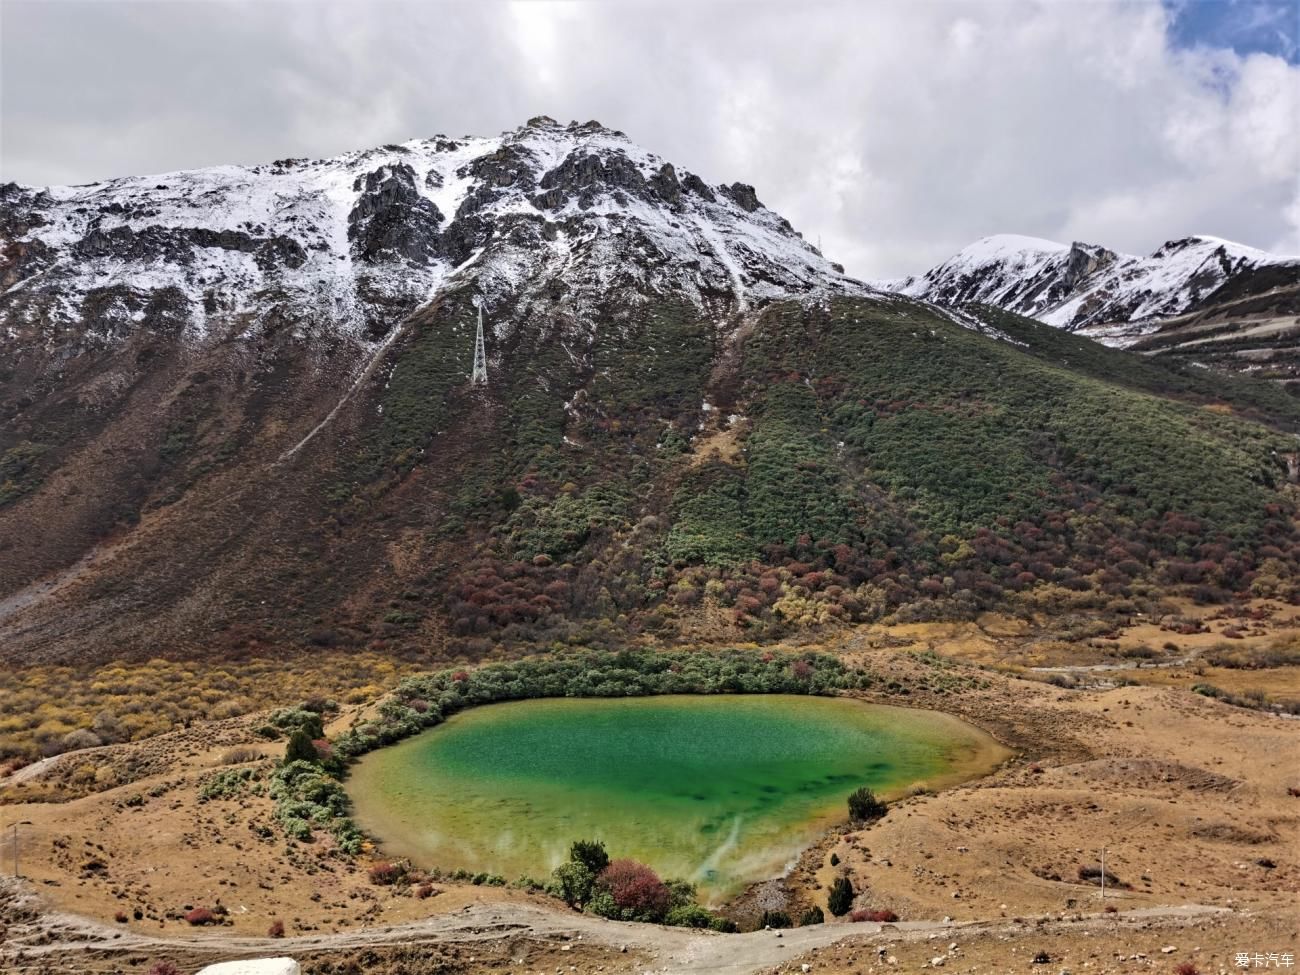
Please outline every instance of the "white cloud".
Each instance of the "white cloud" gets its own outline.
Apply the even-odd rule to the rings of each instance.
[[[3,40],[3,166],[6,177],[31,182],[79,181],[133,172],[331,152],[434,134],[494,133],[542,112],[564,120],[596,118],[708,180],[753,182],[763,199],[853,272],[870,278],[919,271],[983,234],[1005,232],[1088,240],[1139,253],[1187,232],[1212,233],[1266,248],[1300,251],[1300,69],[1265,55],[1169,49],[1164,9],[1158,3],[926,2],[778,4],[601,2],[488,4],[268,3],[235,7],[210,0],[160,5],[6,2]]]

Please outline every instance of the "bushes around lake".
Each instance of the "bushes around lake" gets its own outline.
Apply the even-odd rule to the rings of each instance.
[[[571,846],[569,859],[555,870],[545,890],[573,908],[615,920],[637,921],[734,932],[734,923],[709,911],[697,903],[695,885],[683,880],[662,880],[652,868],[627,858],[611,860],[603,844],[598,841],[576,841]]]
[[[665,651],[620,651],[559,654],[487,665],[472,671],[451,669],[404,679],[380,707],[378,716],[354,727],[333,741],[334,754],[345,762],[436,725],[460,710],[488,703],[549,697],[623,697],[671,694],[758,693],[829,694],[870,685],[870,674],[846,667],[839,659],[825,654]]]

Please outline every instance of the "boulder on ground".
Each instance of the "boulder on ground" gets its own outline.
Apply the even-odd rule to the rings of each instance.
[[[207,966],[200,970],[196,975],[301,975],[301,969],[297,961],[287,957],[250,959],[219,963]]]

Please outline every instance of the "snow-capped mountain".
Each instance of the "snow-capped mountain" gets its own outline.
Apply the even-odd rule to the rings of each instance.
[[[1141,323],[1154,323],[1217,303],[1222,296],[1238,291],[1243,280],[1267,270],[1271,276],[1291,274],[1300,282],[1300,258],[1281,257],[1218,238],[1198,236],[1169,241],[1145,257],[1124,254],[1086,243],[1063,244],[1031,237],[1001,235],[984,238],[921,275],[897,281],[878,283],[880,287],[944,304],[988,303],[1070,330],[1098,330],[1099,337],[1114,336],[1106,327],[1120,325],[1127,336]]]
[[[443,291],[472,282],[489,306],[508,294],[514,303],[542,295],[581,316],[584,304],[615,289],[638,295],[671,293],[718,314],[766,299],[821,288],[860,293],[866,290],[802,239],[783,218],[762,206],[750,185],[710,186],[596,123],[561,125],[543,116],[499,137],[419,140],[318,160],[284,159],[265,166],[229,166],[44,189],[8,184],[0,188],[0,336],[54,341],[71,329],[88,341],[111,342],[140,325],[199,342],[289,325],[300,334],[323,331],[371,342],[386,334],[407,314]]]

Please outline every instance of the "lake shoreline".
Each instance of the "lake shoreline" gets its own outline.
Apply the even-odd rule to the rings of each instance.
[[[846,821],[845,798],[857,785],[868,784],[888,800],[941,789],[986,775],[1014,754],[987,732],[947,712],[863,701],[860,697],[768,694],[690,694],[611,698],[548,698],[488,704],[461,712],[435,728],[365,756],[353,766],[347,784],[356,822],[378,841],[384,856],[406,859],[422,869],[462,870],[514,879],[516,873],[544,881],[571,841],[590,834],[608,837],[611,856],[633,855],[663,868],[665,876],[683,875],[700,885],[709,906],[724,905],[742,896],[751,883],[781,877],[806,851]],[[497,778],[493,765],[511,762],[507,752],[495,752],[489,767],[457,766],[438,792],[440,808],[448,803],[482,801],[479,814],[457,828],[472,839],[449,854],[454,813],[420,804],[412,778],[431,773],[421,757],[425,749],[484,726],[528,712],[544,719],[580,713],[597,722],[590,735],[618,735],[618,726],[602,722],[614,711],[632,720],[679,710],[682,722],[715,712],[715,720],[743,722],[764,708],[781,717],[822,715],[812,743],[804,742],[810,760],[825,751],[824,737],[834,737],[840,723],[856,727],[878,749],[925,753],[886,773],[885,752],[868,756],[860,752],[841,767],[841,781],[812,780],[794,753],[760,771],[776,783],[793,774],[795,793],[818,792],[818,802],[805,801],[803,794],[756,797],[761,809],[791,805],[791,821],[781,824],[780,843],[766,847],[756,839],[764,828],[737,815],[728,835],[719,823],[712,853],[696,845],[694,860],[679,855],[682,836],[663,834],[663,847],[652,847],[645,832],[663,828],[640,808],[623,805],[616,791],[607,797],[598,790],[566,790],[548,781],[532,785],[567,810],[555,830],[545,835],[549,856],[522,856],[504,851],[519,847],[521,831],[538,830],[538,809],[530,808],[525,825],[500,829],[498,841],[483,840],[486,819],[507,821],[522,804],[508,781],[505,796],[476,796],[473,782]],[[628,781],[627,785],[660,805],[677,832],[699,827],[713,836],[714,823],[699,824],[696,809],[671,791],[680,784],[672,781],[646,793],[644,783]],[[714,801],[712,778],[734,774],[728,767],[706,775],[674,760],[674,773],[693,781],[704,778],[699,806]],[[635,819],[635,839],[619,841],[621,819]],[[476,859],[462,852],[474,845],[495,850],[495,858]],[[570,811],[600,803],[605,818]],[[654,760],[630,751],[622,759],[634,764]],[[796,725],[781,728],[788,738],[803,734]],[[729,875],[727,864],[742,863],[740,876]],[[515,769],[524,784],[532,781],[528,769]],[[769,781],[756,787],[764,793],[779,792]],[[652,736],[674,734],[669,723]],[[527,732],[512,724],[512,734],[525,738]],[[862,774],[843,772],[858,764]],[[753,786],[741,773],[741,785]]]

